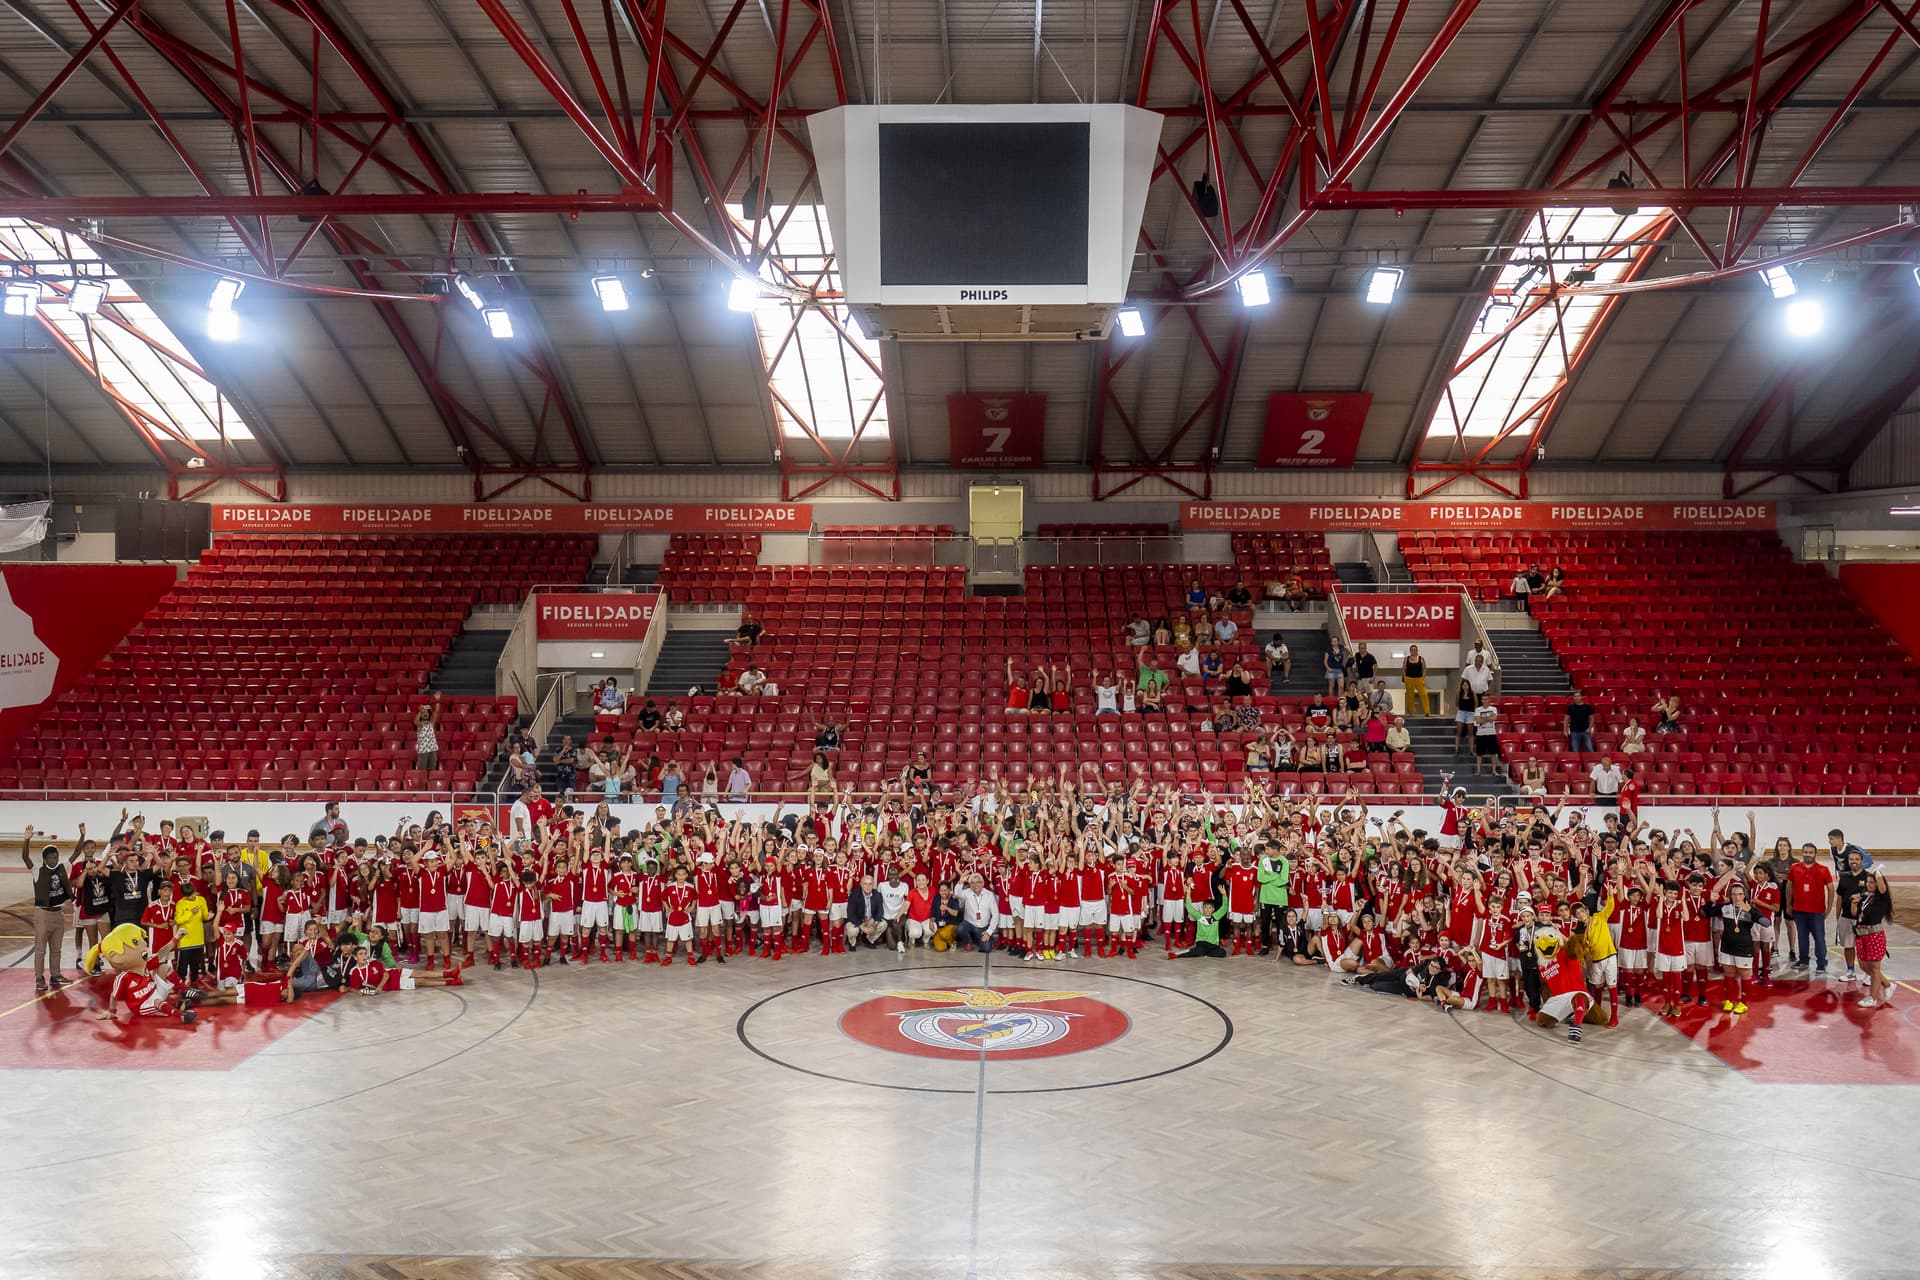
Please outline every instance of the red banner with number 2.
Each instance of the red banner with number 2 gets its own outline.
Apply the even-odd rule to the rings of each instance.
[[[1271,393],[1258,465],[1264,468],[1295,468],[1348,467],[1354,464],[1373,393]]]
[[[1044,464],[1045,394],[1027,393],[985,394],[955,394],[947,396],[950,422],[950,465],[956,468],[994,470],[1041,468]]]

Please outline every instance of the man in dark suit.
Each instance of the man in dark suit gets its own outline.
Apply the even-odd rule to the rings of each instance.
[[[859,885],[849,896],[846,924],[846,941],[849,949],[856,949],[863,941],[870,947],[879,947],[887,943],[890,926],[882,897],[876,886],[875,878],[870,874],[862,877]]]

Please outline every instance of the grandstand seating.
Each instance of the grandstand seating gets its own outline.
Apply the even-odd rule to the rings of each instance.
[[[1135,611],[1151,617],[1176,613],[1192,578],[1221,588],[1238,575],[1229,565],[1038,566],[1029,568],[1024,597],[971,597],[960,567],[725,564],[709,545],[676,540],[658,576],[676,602],[740,604],[764,623],[768,637],[752,657],[781,691],[776,697],[695,697],[682,734],[643,732],[631,713],[591,740],[633,741],[638,757],[678,758],[684,765],[742,756],[760,791],[783,790],[808,761],[817,721],[829,715],[844,725],[840,779],[866,792],[899,775],[916,747],[928,746],[936,780],[943,788],[1001,776],[1017,791],[1036,775],[1056,776],[1062,763],[1084,781],[1127,781],[1138,771],[1157,781],[1232,790],[1242,776],[1247,734],[1202,731],[1209,702],[1196,680],[1176,680],[1166,699],[1168,713],[1096,717],[1091,666],[1116,671],[1131,686],[1137,654],[1125,644],[1122,628]],[[1063,714],[1006,712],[1007,658],[1026,674],[1041,664],[1074,666],[1071,710]],[[1304,727],[1306,699],[1268,696],[1249,615],[1241,614],[1243,629],[1231,649],[1252,671],[1263,723]],[[1362,789],[1375,794],[1417,795],[1421,784],[1410,754],[1371,761]],[[1322,775],[1262,775],[1270,786],[1300,785]],[[736,652],[731,663],[736,675],[750,657]],[[1176,678],[1171,650],[1157,657]]]
[[[442,793],[474,787],[516,712],[513,698],[449,697],[443,701],[438,771],[415,772],[413,719],[429,677],[477,603],[516,603],[537,583],[580,582],[591,559],[593,539],[580,536],[266,536],[223,536],[113,653],[65,693],[15,744],[0,774],[0,789],[222,792],[300,790]]]
[[[1336,582],[1335,568],[1323,536],[1316,533],[1234,533],[1232,540],[1235,561],[1245,576],[1262,583],[1281,582],[1297,574],[1308,596],[1323,599]]]
[[[1173,528],[1165,523],[1043,523],[1037,527],[1037,536],[1044,539],[1166,538],[1175,534]]]
[[[1460,582],[1483,602],[1502,597],[1519,567],[1562,567],[1568,582],[1566,594],[1532,602],[1541,627],[1572,679],[1601,710],[1597,747],[1617,753],[1620,731],[1633,716],[1649,731],[1640,770],[1643,795],[1911,795],[1919,791],[1920,675],[1911,658],[1821,566],[1797,563],[1776,537],[1759,533],[1492,533],[1404,533],[1401,549],[1417,581]],[[1553,790],[1587,791],[1593,757],[1566,752],[1561,703],[1523,697],[1502,705],[1502,748],[1515,773],[1529,754],[1548,764]],[[1682,733],[1654,734],[1650,708],[1656,692],[1681,697]]]

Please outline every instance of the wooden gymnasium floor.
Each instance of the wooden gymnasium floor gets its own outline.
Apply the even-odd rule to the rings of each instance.
[[[468,988],[303,1003],[290,1010],[209,1010],[201,1027],[109,1030],[88,1017],[89,993],[35,1000],[23,951],[0,949],[0,1276],[266,1280],[752,1280],[1329,1277],[1795,1277],[1914,1275],[1919,1252],[1920,936],[1900,930],[1896,1008],[1867,1014],[1826,985],[1783,984],[1742,1019],[1699,1010],[1674,1027],[1637,1011],[1580,1045],[1489,1013],[1451,1016],[1254,960],[1024,963],[891,953],[720,965],[481,973]],[[1001,997],[913,993],[995,988]]]

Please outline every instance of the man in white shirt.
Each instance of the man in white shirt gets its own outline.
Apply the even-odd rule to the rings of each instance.
[[[1200,673],[1200,654],[1198,648],[1194,646],[1188,646],[1181,651],[1177,657],[1175,665],[1178,669],[1189,676],[1198,677]]]
[[[1223,645],[1237,639],[1238,625],[1230,615],[1223,615],[1214,625],[1215,640]]]
[[[886,920],[896,939],[896,952],[905,953],[905,917],[908,886],[900,877],[898,865],[892,868],[886,881],[878,885]]]
[[[964,949],[977,949],[984,953],[993,950],[999,914],[998,899],[994,892],[985,888],[984,876],[975,872],[959,893],[963,913],[957,930]]]
[[[1471,687],[1477,698],[1483,698],[1490,691],[1494,676],[1494,670],[1487,662],[1485,651],[1476,651],[1473,655],[1471,663],[1463,669],[1462,678]]]
[[[1277,668],[1280,672],[1283,680],[1290,676],[1291,657],[1289,648],[1277,632],[1268,642],[1261,653],[1270,676]]]
[[[1603,755],[1599,763],[1595,764],[1590,771],[1590,778],[1593,784],[1596,804],[1603,807],[1616,807],[1618,802],[1618,794],[1624,781],[1624,775],[1620,768],[1612,762],[1610,755]]]
[[[1109,672],[1103,674],[1099,673],[1095,674],[1096,715],[1120,715],[1119,698],[1120,691],[1116,674]]]

